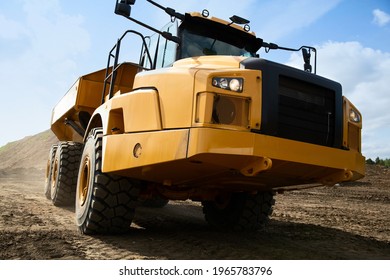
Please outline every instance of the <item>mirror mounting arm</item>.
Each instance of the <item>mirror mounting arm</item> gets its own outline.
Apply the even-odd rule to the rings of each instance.
[[[137,24],[163,36],[166,39],[175,42],[175,43],[180,44],[180,40],[177,36],[173,36],[171,33],[161,31],[136,19],[131,17],[130,14],[131,8],[130,6],[134,4],[136,0],[117,0],[116,6],[115,9],[115,13],[124,17],[136,23]],[[147,1],[160,8],[167,12],[167,13],[173,17],[179,18],[180,19],[184,19],[184,15],[181,14],[170,8],[165,8],[151,0],[147,0]]]
[[[302,51],[303,58],[304,62],[304,71],[312,73],[312,67],[310,63],[311,54],[311,50],[314,54],[314,74],[316,74],[317,62],[317,51],[314,47],[308,46],[301,46],[300,48],[296,49],[278,46],[277,44],[263,42],[262,45],[267,53],[272,49],[279,49],[289,51]]]
[[[177,18],[181,20],[184,20],[185,16],[182,14],[177,12],[173,9],[168,7],[164,7],[156,2],[151,0],[147,0],[147,2],[148,2],[159,8],[163,10],[169,15],[172,17]]]
[[[168,40],[172,41],[176,43],[180,44],[180,40],[177,36],[173,36],[172,34],[168,32],[164,32],[157,29],[133,18],[129,16],[127,16],[121,15],[128,19],[154,32],[159,34]]]

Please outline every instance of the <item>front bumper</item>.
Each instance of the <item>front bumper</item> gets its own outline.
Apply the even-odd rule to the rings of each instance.
[[[262,189],[313,183],[329,185],[344,181],[352,181],[362,178],[365,173],[365,159],[361,154],[355,151],[350,151],[332,148],[248,132],[226,130],[207,128],[192,128],[188,129],[170,130],[114,135],[106,135],[103,140],[103,171],[116,173],[138,179],[169,185],[176,185],[227,186],[241,188],[245,186]]]

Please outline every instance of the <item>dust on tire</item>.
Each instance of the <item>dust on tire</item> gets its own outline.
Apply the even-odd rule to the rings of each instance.
[[[77,176],[80,163],[80,159],[83,146],[82,144],[76,142],[69,141],[65,142],[60,142],[57,148],[53,163],[52,171],[51,186],[51,197],[52,203],[56,206],[69,206],[74,204],[75,198],[75,193],[77,180]]]
[[[93,129],[89,135],[85,144],[81,159],[77,185],[76,198],[76,221],[80,232],[84,234],[113,233],[122,233],[129,230],[135,213],[135,208],[138,204],[139,187],[137,182],[128,178],[103,173],[101,168],[102,158],[102,134],[101,129]]]

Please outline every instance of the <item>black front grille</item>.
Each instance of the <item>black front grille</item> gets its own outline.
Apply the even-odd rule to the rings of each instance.
[[[341,85],[328,79],[287,66],[258,58],[249,58],[240,63],[243,68],[261,70],[262,86],[261,90],[262,98],[262,116],[261,129],[253,132],[309,143],[338,148],[342,148],[342,127],[343,123],[342,106],[342,98]]]
[[[277,134],[279,137],[321,145],[330,146],[334,146],[335,124],[335,92],[326,88],[289,77],[283,76],[279,76],[278,103],[278,111]]]

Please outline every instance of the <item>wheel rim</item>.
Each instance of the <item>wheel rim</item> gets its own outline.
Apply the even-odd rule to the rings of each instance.
[[[46,180],[48,180],[50,171],[50,158],[47,162],[46,169]]]
[[[49,182],[50,178],[49,179],[50,173],[50,165],[51,161],[50,158],[47,162],[46,170],[45,183],[47,184]]]
[[[90,161],[89,157],[85,157],[85,159],[83,160],[81,173],[79,179],[79,187],[78,196],[79,206],[83,206],[87,200],[88,191],[89,187],[89,181],[91,169],[90,168]]]
[[[57,177],[58,169],[58,160],[55,160],[54,163],[53,167],[52,176],[51,185],[52,193],[54,193],[56,186]]]

